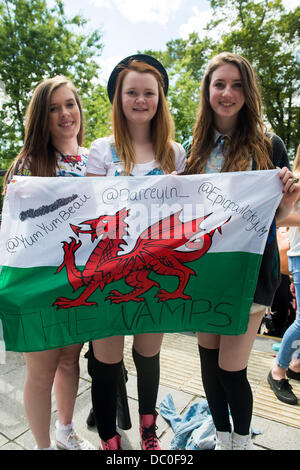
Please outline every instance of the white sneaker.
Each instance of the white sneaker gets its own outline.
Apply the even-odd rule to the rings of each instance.
[[[54,441],[51,440],[51,444],[50,447],[41,449],[39,449],[37,445],[35,446],[34,450],[56,450],[56,447]]]
[[[65,450],[97,450],[96,447],[86,440],[82,438],[77,434],[73,428],[73,425],[61,427],[57,420],[56,425],[56,443],[58,448]]]
[[[232,445],[233,450],[254,450],[254,447],[251,438],[251,434],[245,435],[240,435],[234,432],[233,431],[232,440]]]
[[[216,431],[216,443],[214,451],[215,450],[232,450],[232,434],[229,432],[222,432]]]

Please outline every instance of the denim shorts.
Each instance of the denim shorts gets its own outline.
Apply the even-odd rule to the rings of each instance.
[[[250,314],[254,314],[259,312],[269,307],[260,304],[254,303],[253,303],[250,309]]]

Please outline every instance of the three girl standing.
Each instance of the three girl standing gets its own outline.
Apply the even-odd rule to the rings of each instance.
[[[261,114],[261,101],[252,67],[247,60],[236,54],[224,53],[215,57],[209,65],[202,82],[200,109],[185,171],[189,174],[222,171],[239,171],[282,167],[280,174],[283,184],[284,195],[276,214],[277,221],[287,216],[300,190],[288,168],[288,161],[284,145],[276,135],[270,138],[265,134]],[[166,104],[165,96],[168,86],[167,75],[160,63],[149,56],[137,55],[125,59],[114,69],[107,87],[113,106],[113,137],[99,139],[92,144],[88,164],[88,175],[95,176],[144,175],[169,173],[175,171],[182,174],[185,166],[185,153],[182,147],[172,141],[172,120]],[[236,337],[198,333],[199,349],[204,387],[217,432],[217,449],[252,449],[249,430],[252,412],[252,393],[247,377],[247,364],[252,345],[266,306],[270,305],[279,281],[279,272],[274,274],[270,267],[271,260],[278,255],[275,239],[270,237],[266,246],[250,316],[248,329],[245,334]],[[92,402],[103,450],[121,449],[121,440],[116,428],[116,394],[122,368],[124,339],[121,335],[94,341],[88,367],[92,377]],[[141,441],[143,449],[156,450],[160,449],[155,431],[157,414],[155,410],[159,380],[159,355],[163,334],[145,334],[134,337],[133,356],[137,370]],[[35,435],[39,435],[39,427],[35,415],[32,419],[32,429]],[[73,118],[57,126],[61,130],[73,126]],[[75,152],[76,141],[72,138],[72,149],[58,147],[59,151]],[[49,437],[47,441],[39,439],[39,449],[49,445]],[[50,386],[46,385],[47,395],[39,394],[48,403]],[[55,353],[53,371],[57,369],[59,355]],[[31,369],[42,374],[43,370],[35,364]],[[229,417],[230,408],[234,429],[232,433]],[[75,346],[77,359],[82,346]],[[52,171],[57,165],[57,160],[52,158]],[[46,378],[46,384],[52,383],[53,375]],[[49,405],[47,405],[47,425],[49,429]],[[42,174],[36,168],[32,174]],[[55,127],[50,134],[55,136]]]

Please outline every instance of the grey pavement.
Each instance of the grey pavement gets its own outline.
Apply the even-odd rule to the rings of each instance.
[[[35,445],[34,439],[28,425],[23,406],[23,388],[26,372],[24,360],[21,353],[5,352],[5,360],[0,360],[0,450],[32,450]],[[252,427],[262,433],[254,438],[255,450],[300,450],[300,427],[289,426],[269,419],[253,416]],[[87,372],[87,362],[82,355],[80,359],[81,374],[78,395],[75,408],[74,421],[76,431],[83,437],[87,439],[98,448],[99,444],[99,438],[95,429],[87,429],[86,421],[91,405],[90,391],[91,385],[89,376]],[[129,374],[127,385],[132,424],[132,428],[127,431],[121,431],[123,450],[140,450],[139,437],[138,406],[136,384],[136,376]],[[162,385],[161,384],[157,403],[159,404],[167,393],[171,393],[177,412],[183,415],[190,405],[203,398]],[[158,421],[158,434],[163,451],[168,449],[174,434],[170,426],[160,415]],[[271,347],[272,340],[263,339],[258,337],[254,347],[259,350]],[[56,417],[56,405],[53,397],[51,436],[54,439],[54,429]]]

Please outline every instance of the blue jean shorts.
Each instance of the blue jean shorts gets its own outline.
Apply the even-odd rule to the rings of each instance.
[[[268,307],[260,304],[254,303],[253,303],[250,309],[250,314],[254,314],[266,309]]]

